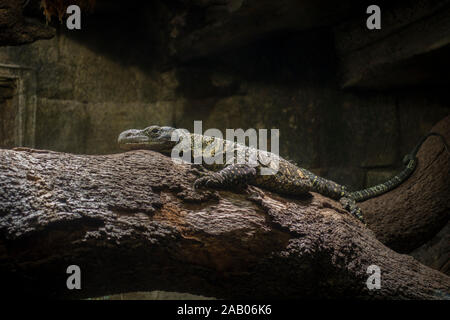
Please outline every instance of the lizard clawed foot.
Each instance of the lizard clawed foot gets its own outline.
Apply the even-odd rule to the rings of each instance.
[[[206,173],[202,171],[197,169],[198,168],[192,168],[188,170],[188,172],[193,174],[198,177],[204,176]]]
[[[344,209],[348,211],[355,217],[362,222],[365,223],[364,220],[361,209],[357,206],[355,200],[351,198],[345,197],[343,197],[339,200]]]
[[[188,168],[188,172],[193,174],[197,176],[203,176],[207,174],[209,172],[200,164],[192,164],[190,168],[189,170]]]
[[[255,177],[257,173],[256,169],[247,165],[236,164],[230,165],[218,172],[213,172],[209,171],[205,174],[197,179],[194,183],[194,188],[204,187],[217,188],[225,188],[232,187],[233,189],[240,188],[247,185],[248,181],[249,181]]]
[[[341,204],[344,209],[349,210],[352,204],[355,204],[355,202],[354,200],[347,197],[341,197],[343,198],[339,198],[341,199],[339,200]]]
[[[203,176],[195,180],[194,185],[194,189],[198,189],[202,187],[208,187],[206,188],[216,187],[220,187],[223,183],[223,179],[219,174],[215,173],[210,173],[208,174]]]
[[[366,225],[366,224],[363,217],[361,209],[358,207],[354,208],[350,211],[351,214],[357,218]]]

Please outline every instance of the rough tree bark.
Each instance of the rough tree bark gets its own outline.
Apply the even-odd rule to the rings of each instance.
[[[398,229],[387,227],[383,219],[370,218],[368,228],[342,210],[337,202],[316,194],[301,199],[287,198],[252,187],[238,192],[206,190],[196,191],[191,187],[195,177],[187,165],[174,164],[169,158],[150,151],[139,151],[103,156],[88,156],[24,149],[20,150],[0,150],[0,269],[2,289],[12,295],[64,298],[83,298],[123,292],[161,290],[193,293],[221,298],[264,298],[347,297],[383,299],[433,299],[448,298],[450,293],[450,277],[423,265],[409,255],[396,253],[378,240],[372,229],[395,238]],[[80,266],[82,273],[82,290],[66,290],[66,268],[73,264]],[[419,169],[411,179],[396,191],[405,190],[417,206],[428,199],[412,196],[414,191],[421,192],[429,185],[416,189],[410,187],[431,165]],[[370,264],[381,267],[381,289],[369,291],[366,286],[367,268]],[[383,206],[376,201],[378,213],[383,215],[405,199],[400,193],[401,197]],[[415,229],[418,219],[408,221],[409,210],[394,213],[409,223],[400,223],[399,227]],[[426,157],[421,150],[419,157]]]
[[[424,143],[418,153],[419,163],[413,175],[401,186],[379,197],[365,201],[361,205],[369,226],[373,230],[380,241],[396,251],[405,253],[410,252],[428,241],[448,224],[450,213],[450,150],[446,150],[445,145],[439,137],[431,136]],[[450,116],[448,116],[432,127],[431,132],[439,133],[445,137],[446,143],[450,144]],[[447,243],[446,253],[450,253],[450,247]]]

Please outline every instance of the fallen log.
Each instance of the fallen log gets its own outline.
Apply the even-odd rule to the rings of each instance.
[[[450,212],[450,150],[445,145],[441,138],[436,136],[430,136],[421,147],[417,155],[418,159],[418,166],[410,178],[397,188],[381,196],[368,200],[360,204],[369,227],[373,230],[380,241],[398,252],[409,253],[432,239],[449,222]],[[441,134],[444,138],[447,145],[450,144],[450,116],[447,116],[433,127],[430,131]]]
[[[85,298],[126,292],[158,290],[184,292],[220,298],[312,298],[415,299],[441,299],[450,295],[450,277],[423,265],[410,256],[396,253],[378,241],[371,230],[345,212],[337,202],[317,194],[299,199],[287,198],[252,187],[238,192],[193,189],[192,184],[195,177],[188,165],[173,163],[169,158],[150,151],[138,151],[102,156],[77,155],[38,150],[25,149],[21,150],[0,150],[0,273],[2,277],[2,288],[10,296],[60,298]],[[69,290],[66,286],[68,265],[78,265],[81,270],[81,290]],[[369,290],[366,284],[369,275],[367,271],[372,264],[381,269],[381,289]]]

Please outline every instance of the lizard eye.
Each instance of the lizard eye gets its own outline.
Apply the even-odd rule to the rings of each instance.
[[[159,132],[159,128],[155,127],[156,128],[149,128],[146,130],[147,134],[153,135],[157,135]]]

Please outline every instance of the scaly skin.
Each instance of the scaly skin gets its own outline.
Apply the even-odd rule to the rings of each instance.
[[[203,155],[203,159],[216,157],[225,160],[223,164],[214,162],[201,162],[203,166],[213,171],[197,179],[194,183],[195,187],[231,188],[238,185],[249,184],[264,188],[271,191],[291,195],[303,195],[309,192],[316,192],[333,199],[340,201],[344,208],[361,221],[364,222],[361,210],[356,203],[379,195],[393,189],[407,179],[414,170],[417,164],[416,154],[420,146],[426,138],[422,139],[411,154],[405,157],[405,168],[399,174],[382,184],[366,189],[350,193],[344,186],[318,176],[303,168],[298,167],[290,162],[272,153],[255,149],[241,144],[214,137],[191,134],[180,135],[180,141],[171,141],[171,137],[175,129],[170,127],[151,126],[143,130],[131,129],[123,132],[119,135],[118,142],[121,148],[128,150],[139,149],[148,149],[170,155],[174,147],[181,142],[185,142],[191,152],[191,156],[194,161]],[[228,159],[224,156],[227,152],[237,155],[241,155],[245,161],[235,161],[236,159]],[[276,169],[275,163],[278,163],[278,167],[274,174],[268,175],[261,174],[263,169]],[[256,155],[264,161],[259,161],[254,165],[249,165],[249,159]],[[193,151],[200,150],[200,155]]]

